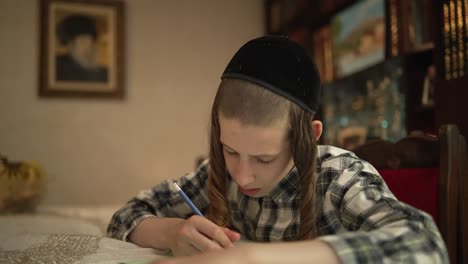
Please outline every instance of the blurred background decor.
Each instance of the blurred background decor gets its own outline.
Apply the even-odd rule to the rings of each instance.
[[[353,90],[355,77],[366,75],[369,80],[375,72],[367,70],[381,67],[381,63],[397,58],[401,60],[402,75],[400,83],[404,109],[401,116],[405,131],[400,136],[390,140],[394,142],[406,135],[406,131],[420,130],[431,133],[437,133],[438,128],[447,123],[456,124],[465,136],[468,132],[468,120],[465,113],[468,106],[466,103],[468,74],[468,47],[467,43],[468,21],[468,7],[467,0],[448,0],[438,1],[416,0],[326,0],[292,1],[300,4],[292,16],[283,15],[292,9],[287,6],[292,4],[287,0],[269,0],[265,4],[266,22],[266,29],[269,34],[287,35],[294,38],[298,32],[305,32],[300,41],[313,58],[321,75],[324,85],[339,86],[345,89]],[[330,130],[325,127],[323,139],[335,138],[337,130],[329,126]],[[317,114],[317,118],[325,120],[329,110],[325,104]],[[368,134],[368,140],[373,140],[372,127]],[[367,9],[376,13],[362,11]],[[273,23],[275,18],[281,22]],[[334,142],[325,141],[326,145]],[[275,16],[268,13],[281,14]],[[354,56],[356,60],[348,59]]]
[[[123,98],[124,94],[124,36],[124,3],[120,1],[40,0],[40,27],[41,31],[40,38],[40,76],[39,95],[44,96],[57,96],[100,97]]]
[[[34,211],[41,201],[46,190],[47,178],[43,168],[34,162],[18,161],[10,161],[5,157],[0,154],[0,213],[7,213],[30,212]]]
[[[367,0],[361,1],[341,12],[333,16],[331,24],[333,44],[334,62],[336,69],[336,77],[343,77],[368,67],[384,60],[385,58],[385,5],[383,0]]]
[[[387,61],[343,79],[324,84],[322,109],[324,126],[326,132],[323,137],[324,143],[339,146],[350,150],[370,139],[381,139],[395,141],[406,135],[405,114],[405,96],[402,90],[402,68],[401,60],[396,58]],[[345,138],[354,138],[354,143],[345,141]]]

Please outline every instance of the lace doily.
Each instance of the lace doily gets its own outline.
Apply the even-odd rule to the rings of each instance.
[[[100,238],[92,235],[76,234],[51,234],[45,242],[35,245],[23,250],[4,250],[0,248],[0,263],[11,264],[21,263],[22,264],[30,264],[67,263],[65,264],[73,263],[88,255],[95,253],[97,251]]]

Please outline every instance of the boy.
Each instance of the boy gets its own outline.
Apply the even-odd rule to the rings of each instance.
[[[317,146],[316,142],[322,133],[322,123],[312,119],[319,106],[320,83],[317,71],[303,48],[283,37],[267,36],[248,41],[235,55],[224,72],[212,109],[209,159],[192,174],[182,178],[177,182],[207,218],[194,215],[168,180],[134,198],[114,215],[108,229],[110,236],[135,243],[141,246],[172,250],[173,254],[187,256],[166,260],[172,263],[305,263],[319,263],[430,262],[448,262],[445,245],[431,217],[425,213],[397,201],[373,167],[350,152],[330,146]],[[242,243],[234,247],[233,243],[240,239],[240,235],[251,241],[267,242],[296,241],[279,243]]]

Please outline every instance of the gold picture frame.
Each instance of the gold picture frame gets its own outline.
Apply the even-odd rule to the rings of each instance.
[[[125,28],[124,2],[115,0],[40,0],[39,71],[39,97],[74,97],[113,98],[122,99],[124,95],[124,60],[125,56],[124,41]]]

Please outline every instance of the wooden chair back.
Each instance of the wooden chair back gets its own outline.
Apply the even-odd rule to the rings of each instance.
[[[460,169],[462,157],[462,153],[459,148],[465,139],[460,134],[456,125],[444,125],[439,129],[440,149],[440,164],[439,187],[439,200],[440,220],[439,228],[447,246],[449,256],[451,263],[458,263],[459,253],[458,242],[460,234],[459,213],[459,207],[460,173]],[[466,164],[466,159],[464,163]]]
[[[413,134],[393,144],[389,142],[381,141],[369,142],[355,149],[355,154],[374,165],[386,181],[390,189],[402,201],[430,212],[433,216],[446,243],[451,263],[468,263],[468,162],[465,138],[461,134],[455,125],[448,124],[440,127],[438,137],[425,134]],[[417,183],[420,191],[426,187],[429,195],[425,197],[415,197],[414,187]],[[431,203],[421,206],[421,199],[423,199],[422,203]],[[405,177],[416,177],[411,179]]]
[[[444,186],[447,192],[446,199],[456,199],[457,203],[452,203],[446,204],[444,224],[444,231],[450,258],[452,263],[468,263],[468,194],[467,190],[468,184],[468,160],[466,144],[466,140],[455,125],[447,125],[441,127],[441,138],[447,142],[440,146],[446,148],[441,151],[447,152],[448,156],[441,156],[441,170],[444,169],[450,173],[448,180]]]

